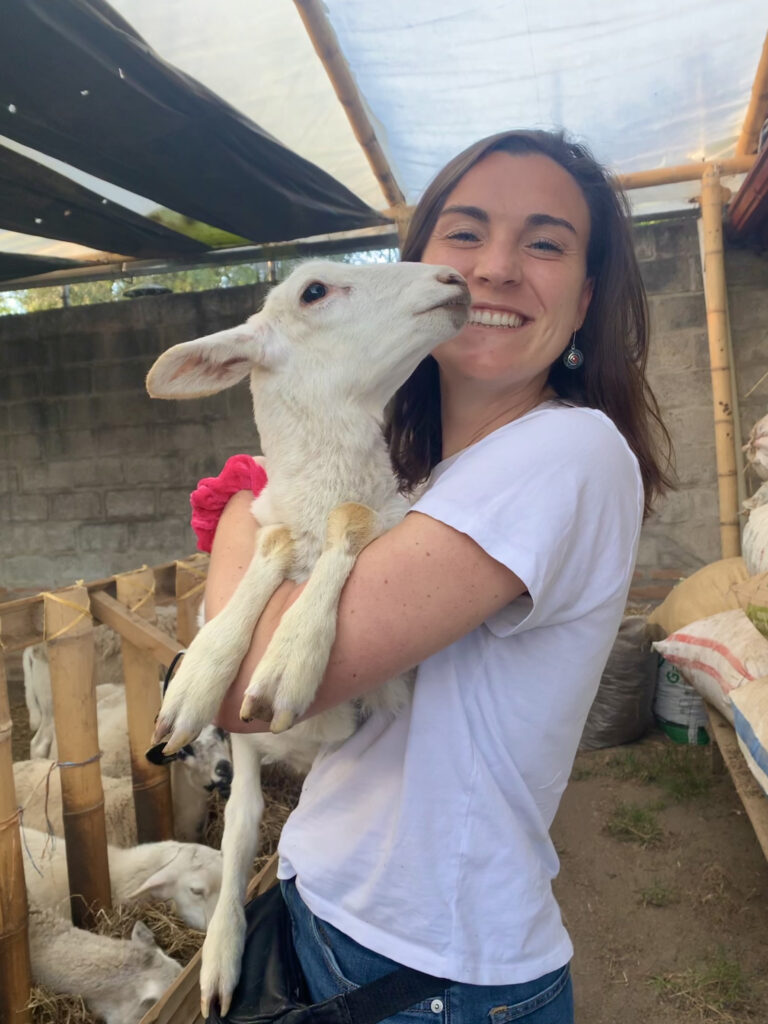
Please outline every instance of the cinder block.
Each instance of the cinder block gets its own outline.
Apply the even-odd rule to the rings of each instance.
[[[129,524],[130,547],[139,555],[142,561],[148,561],[148,552],[154,552],[155,556],[162,555],[161,559],[181,557],[179,553],[194,550],[195,545],[193,533],[186,518],[168,518],[160,522]]]
[[[29,371],[0,373],[0,401],[18,401],[38,397],[40,393],[40,373],[34,369]]]
[[[211,424],[178,424],[156,424],[153,428],[153,449],[157,454],[168,455],[176,451],[193,451],[210,450],[213,445],[214,429]]]
[[[190,493],[197,481],[184,488],[163,489],[158,492],[157,501],[157,514],[162,517],[169,516],[184,516],[188,518],[191,514]]]
[[[703,293],[691,293],[689,294],[650,296],[649,303],[651,330],[652,337],[662,336],[667,332],[685,328],[696,328],[701,329],[706,327],[706,308]]]
[[[67,464],[71,469],[73,482],[76,487],[102,487],[122,483],[124,479],[122,460],[117,457],[94,458],[78,460]]]
[[[48,497],[43,494],[28,495],[22,494],[11,494],[7,501],[10,520],[25,522],[47,520],[48,516]]]
[[[51,515],[62,521],[68,521],[100,518],[103,514],[101,494],[96,491],[76,491],[71,493],[50,495]]]
[[[53,459],[62,459],[93,458],[96,454],[96,435],[93,431],[80,429],[49,432],[45,436],[45,447],[48,458]]]
[[[42,432],[59,429],[59,411],[55,402],[40,400],[10,403],[7,407],[8,417],[7,432],[12,433]]]
[[[111,427],[100,432],[97,441],[98,452],[103,455],[112,454],[128,455],[135,453],[150,452],[152,445],[152,428],[146,424],[141,426],[129,426]]]
[[[147,368],[144,360],[125,360],[120,362],[110,363],[94,366],[92,371],[93,387],[94,394],[106,391],[126,391],[130,392],[143,391]]]
[[[640,263],[640,268],[646,290],[649,294],[689,292],[693,289],[695,277],[691,267],[691,258],[684,255],[678,255],[667,257],[660,257]]]
[[[52,397],[88,395],[92,392],[91,369],[86,365],[69,366],[64,370],[57,369],[42,371],[41,388],[41,394],[46,397]]]
[[[42,458],[44,453],[41,435],[31,434],[20,434],[8,435],[3,439],[7,442],[6,456],[11,462],[22,463],[33,462]]]
[[[81,524],[76,530],[79,550],[87,552],[124,552],[128,550],[129,534],[129,528],[127,524],[119,523],[93,523],[91,524]]]
[[[157,455],[143,457],[131,455],[122,459],[123,480],[127,484],[133,484],[141,488],[148,484],[168,482],[170,475],[174,474],[177,467],[177,460],[168,457]]]
[[[111,519],[125,519],[141,517],[151,517],[155,515],[155,497],[154,490],[128,490],[126,491],[108,491],[105,496],[106,516]]]

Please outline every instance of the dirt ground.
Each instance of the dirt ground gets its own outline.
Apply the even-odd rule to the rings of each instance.
[[[768,1023],[768,866],[728,775],[713,775],[709,748],[678,747],[660,733],[652,733],[635,745],[579,754],[552,833],[562,866],[555,888],[576,950],[573,966],[577,1024],[734,1024],[742,1022]],[[28,756],[28,726],[19,666],[10,663],[9,677],[15,759]]]

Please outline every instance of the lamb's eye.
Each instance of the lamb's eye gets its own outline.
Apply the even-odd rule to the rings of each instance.
[[[327,294],[327,289],[325,285],[318,281],[316,281],[307,286],[301,296],[301,301],[306,304],[310,304],[317,301],[322,298]]]

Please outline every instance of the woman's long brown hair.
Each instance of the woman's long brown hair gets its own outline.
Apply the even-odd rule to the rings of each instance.
[[[551,366],[548,383],[563,400],[603,411],[620,430],[638,459],[644,486],[646,516],[656,498],[672,486],[672,443],[645,375],[648,347],[648,315],[645,294],[632,242],[628,201],[583,145],[568,141],[561,132],[510,131],[481,140],[459,154],[433,179],[416,208],[401,254],[402,261],[419,262],[446,200],[468,170],[493,151],[515,155],[540,153],[555,161],[573,177],[585,197],[590,215],[590,236],[587,253],[587,276],[593,280],[593,292],[587,315],[577,337],[577,345],[584,355],[584,365],[576,371],[568,370],[560,359]],[[388,409],[386,430],[393,466],[405,493],[427,478],[442,456],[440,394],[438,366],[429,355],[397,392]]]

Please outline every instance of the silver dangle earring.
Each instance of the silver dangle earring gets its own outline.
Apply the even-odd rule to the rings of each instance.
[[[581,367],[584,362],[584,356],[581,350],[575,346],[576,331],[573,332],[570,346],[563,357],[563,362],[566,368],[570,370],[575,370]]]

